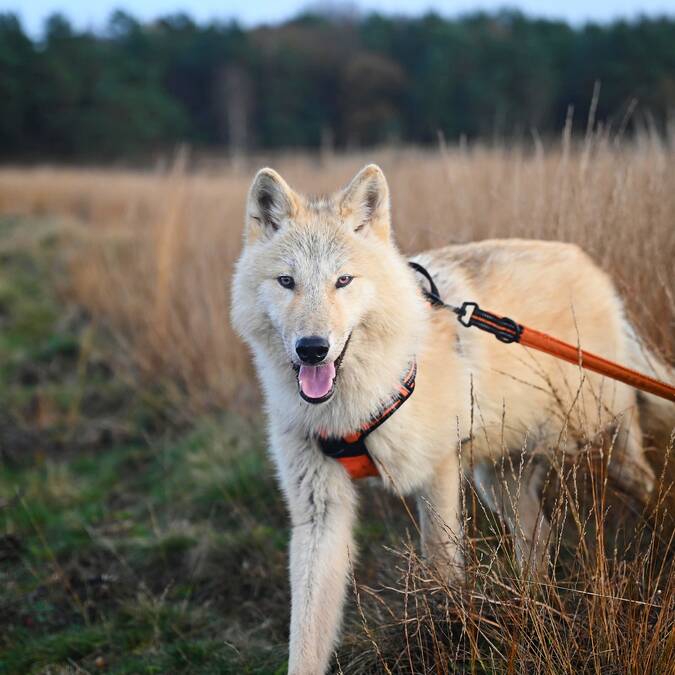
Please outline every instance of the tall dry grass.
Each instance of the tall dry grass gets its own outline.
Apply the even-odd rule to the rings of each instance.
[[[300,191],[328,191],[344,183],[366,162],[375,161],[382,165],[391,185],[395,230],[402,250],[409,251],[490,237],[526,237],[572,241],[584,247],[617,281],[632,316],[646,337],[672,363],[675,352],[675,272],[675,142],[648,135],[623,145],[600,133],[575,146],[566,135],[556,147],[465,148],[430,151],[406,149],[328,157],[288,156],[252,159],[243,164],[201,169],[180,153],[170,168],[144,172],[52,168],[0,169],[0,212],[61,218],[68,260],[62,280],[64,291],[113,329],[120,341],[122,354],[141,375],[162,376],[180,403],[193,410],[217,406],[249,408],[258,398],[249,357],[229,326],[229,281],[240,248],[245,193],[255,168],[271,163]],[[655,500],[647,509],[611,490],[596,448],[586,448],[575,463],[550,474],[547,508],[553,522],[553,575],[542,583],[522,576],[515,567],[505,524],[483,509],[468,484],[463,499],[466,523],[467,583],[463,589],[449,588],[410,547],[370,553],[368,539],[343,646],[338,654],[338,670],[356,673],[544,672],[675,673],[675,576],[673,570],[672,474],[667,466]],[[392,507],[370,492],[366,504],[380,503],[377,520]],[[662,467],[669,449],[659,448]],[[394,541],[400,541],[401,515]]]
[[[197,406],[248,404],[257,398],[248,355],[228,325],[229,279],[240,248],[245,194],[254,169],[270,162],[300,191],[315,192],[331,190],[345,183],[367,160],[381,163],[391,185],[394,223],[399,244],[405,252],[491,237],[525,237],[579,242],[615,278],[637,323],[664,356],[672,361],[675,345],[675,275],[672,270],[675,247],[675,143],[651,136],[623,146],[600,134],[575,147],[566,136],[558,146],[547,150],[536,144],[531,147],[420,150],[406,149],[323,158],[291,155],[251,159],[244,165],[188,170],[184,152],[170,168],[144,172],[50,168],[0,169],[0,212],[60,216],[78,228],[70,258],[70,293],[96,316],[109,322],[123,341],[124,351],[144,373],[162,373]]]

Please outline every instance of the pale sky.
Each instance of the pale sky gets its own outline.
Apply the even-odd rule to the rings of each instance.
[[[200,22],[212,19],[227,20],[234,17],[246,26],[264,23],[275,23],[294,15],[304,8],[322,4],[306,0],[164,0],[138,0],[131,2],[123,0],[0,0],[0,11],[10,11],[19,15],[25,28],[33,35],[39,34],[44,18],[55,11],[63,12],[77,27],[101,28],[114,8],[122,8],[141,20],[150,20],[160,15],[184,11]],[[474,10],[494,10],[504,6],[514,7],[534,16],[565,19],[576,24],[591,21],[603,22],[617,18],[631,18],[641,14],[653,15],[666,14],[675,17],[675,0],[434,0],[360,0],[354,4],[362,10],[375,10],[387,13],[418,15],[431,9],[447,16]],[[345,3],[327,3],[337,6]]]

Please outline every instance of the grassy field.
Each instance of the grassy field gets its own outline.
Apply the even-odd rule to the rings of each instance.
[[[284,661],[285,621],[285,517],[264,458],[262,439],[251,423],[224,413],[191,420],[189,425],[176,420],[158,388],[138,388],[117,374],[117,346],[80,309],[62,302],[53,286],[61,266],[54,254],[54,227],[43,222],[2,218],[0,227],[0,516],[0,673],[84,672],[153,673],[178,672],[274,672]]]
[[[309,191],[335,188],[365,162],[376,159],[390,178],[398,239],[405,250],[492,236],[524,236],[578,241],[616,278],[644,335],[672,364],[674,352],[675,146],[653,137],[623,146],[600,134],[577,148],[566,141],[552,149],[386,150],[374,156],[257,158],[244,166],[194,167],[183,154],[169,167],[147,172],[45,168],[0,170],[0,299],[0,673],[87,672],[142,673],[285,673],[288,611],[287,557],[288,521],[264,448],[258,393],[246,353],[228,324],[229,277],[239,248],[245,190],[255,165],[272,162],[298,188]],[[504,525],[483,510],[468,485],[464,497],[469,562],[466,589],[447,588],[417,555],[413,505],[364,484],[358,539],[361,551],[334,671],[348,673],[628,673],[668,673],[675,659],[675,600],[672,445],[657,446],[650,454],[663,478],[653,502],[647,506],[613,490],[597,457],[601,448],[590,448],[550,481],[546,504],[556,531],[555,575],[545,583],[532,583],[517,573]]]
[[[30,216],[57,215],[80,235],[70,253],[70,297],[111,324],[137,368],[152,375],[166,373],[193,405],[253,408],[258,396],[248,356],[229,326],[229,283],[233,264],[240,250],[245,195],[254,171],[264,164],[273,164],[292,185],[305,192],[327,191],[345,184],[367,161],[379,161],[391,185],[395,233],[402,250],[411,252],[445,244],[494,237],[523,237],[572,241],[582,245],[615,278],[638,325],[669,361],[675,353],[675,280],[671,270],[675,243],[675,174],[672,170],[675,144],[647,136],[632,145],[619,145],[604,135],[592,135],[581,147],[565,142],[545,151],[541,146],[488,149],[482,148],[429,151],[415,149],[385,150],[368,155],[351,154],[325,158],[289,155],[253,158],[242,164],[191,166],[187,154],[180,152],[172,164],[146,173],[116,170],[38,168],[30,170],[0,169],[0,211]]]

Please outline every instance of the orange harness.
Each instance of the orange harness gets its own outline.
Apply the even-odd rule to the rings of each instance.
[[[460,323],[466,327],[475,327],[492,334],[500,341],[508,344],[515,342],[533,348],[589,370],[593,371],[668,400],[675,403],[675,388],[671,385],[601,357],[544,333],[517,323],[513,320],[482,310],[475,302],[465,302],[458,308],[444,303],[432,278],[426,269],[416,262],[409,265],[428,279],[430,289],[422,291],[431,305],[448,309],[456,314]],[[366,437],[389,418],[413,393],[415,384],[416,364],[413,360],[393,399],[377,414],[358,431],[339,438],[318,434],[317,440],[321,449],[327,456],[337,459],[345,468],[351,478],[355,479],[379,475],[379,471],[368,451],[365,442]]]
[[[330,437],[324,434],[319,434],[316,439],[322,451],[325,455],[338,460],[344,467],[352,479],[356,479],[374,476],[379,476],[379,472],[367,449],[365,442],[366,437],[382,424],[401,407],[414,391],[417,366],[413,360],[404,376],[394,397],[375,415],[356,432],[340,437]]]

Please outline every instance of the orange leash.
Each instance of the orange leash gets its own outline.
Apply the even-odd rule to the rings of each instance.
[[[599,356],[547,334],[517,323],[508,317],[502,317],[480,309],[476,303],[466,301],[461,308],[455,308],[445,305],[456,313],[463,326],[474,326],[492,334],[499,340],[506,343],[516,342],[554,356],[560,359],[619,381],[636,388],[663,398],[675,403],[675,387],[671,385]]]
[[[476,302],[464,302],[461,307],[455,307],[444,302],[432,277],[423,266],[415,262],[409,262],[410,267],[426,278],[429,284],[429,289],[423,289],[423,294],[432,306],[443,307],[450,310],[457,315],[460,323],[467,327],[474,326],[493,335],[500,341],[506,343],[516,342],[554,356],[560,359],[606,376],[675,403],[675,387],[669,384],[599,356],[544,333],[517,323],[511,318],[503,317],[481,309]]]
[[[571,345],[545,333],[524,326],[519,343],[552,355],[569,362],[619,381],[636,388],[671,401],[675,403],[675,387],[656,379],[587,351]]]

